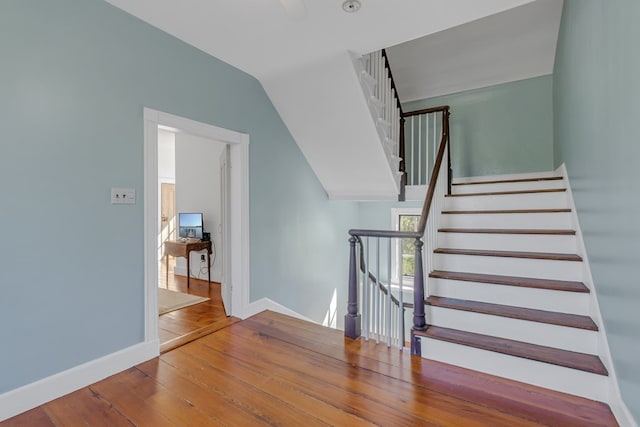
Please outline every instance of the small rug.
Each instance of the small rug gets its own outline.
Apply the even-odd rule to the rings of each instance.
[[[158,288],[158,297],[159,315],[163,314],[183,308],[203,302],[208,301],[210,298],[203,297],[170,290],[162,288]]]

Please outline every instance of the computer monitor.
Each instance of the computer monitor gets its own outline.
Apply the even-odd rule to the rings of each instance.
[[[178,232],[180,238],[185,238],[202,239],[203,235],[203,213],[178,213],[178,226],[179,234]]]

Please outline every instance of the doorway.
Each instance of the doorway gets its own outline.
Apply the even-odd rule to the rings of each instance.
[[[144,112],[145,154],[144,220],[145,234],[145,341],[158,341],[158,307],[157,303],[158,283],[158,246],[162,228],[162,213],[158,207],[162,194],[158,186],[158,126],[175,129],[197,137],[220,141],[228,147],[228,210],[228,231],[224,241],[227,247],[220,251],[225,254],[225,263],[229,267],[223,274],[222,297],[229,315],[242,317],[244,308],[248,303],[248,270],[249,242],[248,189],[248,150],[249,136],[225,129],[145,108]],[[214,165],[219,159],[211,159]],[[167,224],[168,230],[172,226]]]

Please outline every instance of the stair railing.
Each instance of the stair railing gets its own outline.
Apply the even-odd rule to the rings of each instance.
[[[449,114],[449,106],[439,106],[430,108],[404,113],[403,118],[406,122],[402,140],[403,156],[406,174],[406,185],[416,186],[421,185],[427,185],[430,174],[436,159],[438,146],[443,128],[448,122],[444,116]]]
[[[423,262],[423,236],[427,244],[427,269],[432,265],[432,252],[436,246],[437,226],[445,194],[450,194],[452,176],[451,171],[449,129],[449,107],[438,107],[443,110],[440,142],[432,171],[419,222],[416,231],[376,230],[353,229],[349,231],[350,236],[349,287],[347,313],[345,317],[345,336],[354,339],[364,335],[365,339],[375,338],[377,342],[386,341],[388,346],[394,344],[401,348],[404,346],[404,309],[413,306],[413,323],[411,331],[411,352],[415,355],[421,355],[420,337],[414,332],[426,330],[427,326],[425,314],[425,278]],[[398,285],[396,289],[397,297],[393,293],[391,263],[392,245],[405,238],[414,239],[414,263],[413,304],[404,304],[403,293],[401,250],[397,257],[400,268]],[[380,263],[381,251],[386,246],[386,262]],[[373,257],[371,253],[371,246],[375,247]],[[362,307],[361,314],[358,307]]]
[[[403,150],[402,143],[402,136],[404,132],[404,121],[402,108],[387,56],[385,49],[361,56],[363,89],[367,95],[371,114],[376,122],[376,126],[390,167],[396,174],[396,180],[401,194],[404,194],[405,176],[402,158]]]

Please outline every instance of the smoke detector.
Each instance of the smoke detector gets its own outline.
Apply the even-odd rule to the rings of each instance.
[[[346,0],[342,3],[342,7],[345,12],[353,13],[358,11],[360,9],[361,5],[360,1],[358,0]]]

